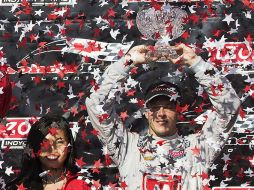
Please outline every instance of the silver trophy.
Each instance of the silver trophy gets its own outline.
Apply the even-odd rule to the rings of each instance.
[[[171,57],[175,58],[179,57],[176,51],[169,47],[169,42],[170,42],[179,37],[185,32],[183,25],[184,25],[184,22],[188,15],[185,11],[180,8],[171,6],[168,4],[164,4],[161,8],[161,10],[156,10],[153,8],[146,9],[141,11],[137,13],[136,22],[138,28],[141,33],[148,39],[157,41],[155,45],[156,48],[155,51],[149,51],[147,54],[148,57],[156,56],[161,57],[158,61],[165,61],[165,55],[171,55]]]

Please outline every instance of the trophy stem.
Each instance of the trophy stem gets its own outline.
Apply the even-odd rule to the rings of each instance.
[[[175,59],[179,56],[175,50],[171,48],[169,44],[162,43],[159,41],[157,41],[155,45],[155,47],[156,47],[154,51],[149,51],[147,54],[148,57],[160,57],[158,61],[161,62],[166,62],[169,60],[165,58],[169,56],[174,59]]]

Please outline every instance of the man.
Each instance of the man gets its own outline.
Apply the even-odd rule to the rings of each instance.
[[[212,111],[208,116],[204,125],[200,133],[182,137],[177,134],[176,122],[178,114],[176,110],[177,99],[178,95],[176,86],[170,83],[160,84],[149,89],[145,99],[148,110],[145,114],[149,124],[147,134],[142,136],[136,133],[129,132],[123,125],[115,111],[114,103],[115,99],[114,93],[118,91],[117,88],[122,81],[128,76],[128,73],[132,67],[151,61],[158,59],[158,57],[153,57],[147,58],[148,47],[142,45],[132,48],[126,56],[119,61],[109,66],[104,73],[99,84],[99,88],[92,93],[90,97],[86,101],[89,116],[92,124],[99,132],[99,137],[101,141],[106,147],[110,154],[113,160],[118,165],[122,183],[127,185],[127,189],[131,190],[146,189],[148,190],[159,189],[163,190],[168,189],[199,190],[208,185],[209,179],[207,175],[210,166],[223,147],[229,136],[237,116],[240,104],[240,100],[226,78],[209,74],[213,66],[205,62],[190,48],[182,44],[172,47],[181,55],[174,59],[169,56],[166,57],[170,62],[175,63],[181,62],[189,67],[195,75],[196,80],[202,85],[208,94],[213,107]]]

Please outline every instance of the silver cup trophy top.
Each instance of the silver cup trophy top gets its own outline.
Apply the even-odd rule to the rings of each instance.
[[[157,40],[156,44],[158,47],[157,52],[153,52],[155,53],[159,53],[163,56],[165,54],[170,54],[176,56],[177,56],[176,52],[173,50],[169,48],[163,48],[163,46],[168,45],[171,41],[176,39],[182,35],[185,31],[183,26],[185,22],[184,22],[188,15],[185,11],[178,7],[174,7],[169,5],[170,4],[164,4],[161,8],[161,10],[155,10],[154,8],[150,8],[145,10],[143,10],[137,13],[136,22],[138,30],[147,38],[151,40]]]

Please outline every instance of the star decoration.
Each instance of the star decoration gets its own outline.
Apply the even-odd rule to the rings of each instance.
[[[15,185],[17,186],[17,190],[24,190],[28,189],[24,187],[23,183],[19,184],[21,185]]]
[[[161,169],[165,168],[166,166],[166,164],[165,163],[161,163],[161,161],[159,165]]]
[[[0,161],[0,169],[3,169],[2,165],[4,162],[5,161]]]
[[[78,158],[80,159],[76,159],[76,165],[81,168],[86,164],[83,160],[83,157]]]
[[[171,156],[168,160],[170,166],[171,164],[173,167],[176,162]]]
[[[6,167],[5,170],[5,174],[9,176],[12,174],[14,174],[13,169],[12,171],[12,166],[8,167]]]
[[[232,17],[232,13],[228,15],[226,14],[225,13],[225,17],[222,21],[228,22],[226,23],[229,25],[231,24],[229,23],[235,21]]]
[[[199,155],[201,150],[200,149],[200,148],[195,147],[191,149],[192,153],[196,156],[198,156]]]
[[[114,144],[116,148],[119,148],[121,144],[120,140],[117,139],[117,140]]]

